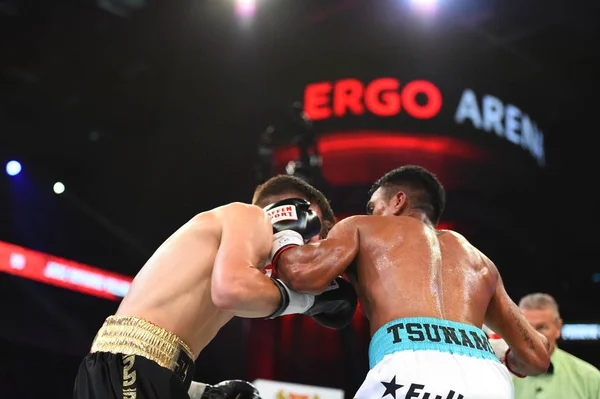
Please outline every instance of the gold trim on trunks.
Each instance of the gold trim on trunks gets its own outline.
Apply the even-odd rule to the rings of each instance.
[[[90,352],[105,352],[119,354],[142,356],[168,369],[175,371],[182,351],[188,355],[193,362],[194,357],[190,348],[176,335],[148,321],[130,316],[109,316],[95,336]]]

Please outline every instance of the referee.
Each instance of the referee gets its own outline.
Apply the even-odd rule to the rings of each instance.
[[[551,362],[549,369],[545,374],[523,378],[513,377],[515,392],[515,399],[600,399],[600,371],[592,365],[558,348],[556,343],[561,333],[562,324],[557,303],[553,297],[544,293],[532,293],[522,298],[519,303],[522,313],[533,327],[547,338],[550,346]]]

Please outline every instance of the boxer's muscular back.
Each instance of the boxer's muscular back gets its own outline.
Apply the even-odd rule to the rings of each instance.
[[[482,325],[498,276],[495,266],[479,251],[460,235],[451,231],[437,231],[412,217],[396,216],[388,217],[370,216],[357,219],[360,241],[360,250],[353,266],[348,269],[348,275],[357,288],[363,310],[369,319],[372,333],[388,322],[402,317],[436,317],[478,326]]]
[[[234,238],[253,246],[252,240],[256,240],[267,243],[266,254],[270,248],[272,229],[271,224],[263,211],[255,206],[239,203],[232,203],[197,215],[172,234],[155,252],[135,277],[129,291],[117,311],[117,315],[128,315],[142,318],[154,323],[174,333],[190,346],[196,356],[214,337],[221,327],[233,317],[233,313],[219,309],[214,304],[211,297],[211,282],[215,261],[223,235],[223,226],[238,223],[248,226],[256,226],[255,235]]]

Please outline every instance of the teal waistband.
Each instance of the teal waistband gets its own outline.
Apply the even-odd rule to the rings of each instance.
[[[423,317],[416,318],[403,318],[392,321],[379,328],[372,337],[369,348],[369,356],[370,368],[372,368],[382,360],[386,355],[402,351],[411,350],[415,351],[426,350],[434,350],[454,354],[499,361],[494,352],[484,331],[474,326],[442,319]]]

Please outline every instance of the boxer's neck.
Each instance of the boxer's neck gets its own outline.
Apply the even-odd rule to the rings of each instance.
[[[432,227],[434,227],[432,223],[425,213],[417,209],[412,208],[408,210],[404,213],[400,215],[405,216],[412,217]]]

